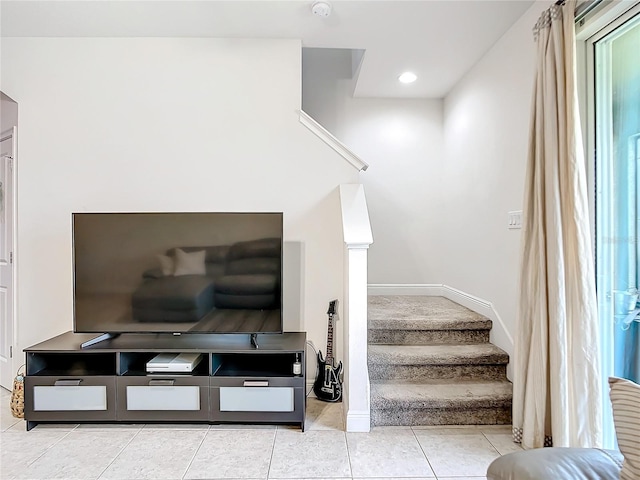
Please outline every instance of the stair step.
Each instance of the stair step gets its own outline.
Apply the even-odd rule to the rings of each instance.
[[[484,316],[443,297],[429,296],[397,295],[385,296],[368,296],[368,316],[370,327],[383,326],[385,322],[392,322],[400,327],[415,327],[420,330],[421,325],[425,325],[427,329],[437,328],[442,329],[450,329],[459,327],[455,329],[475,328],[479,326],[491,329],[491,320]]]
[[[512,384],[506,379],[506,367],[509,361],[508,354],[488,341],[493,322],[484,316],[442,297],[397,295],[369,297],[368,326],[368,363],[371,386],[371,425],[436,425],[511,424]]]
[[[419,384],[371,383],[371,408],[373,425],[451,425],[474,424],[511,424],[512,384],[505,380],[486,382],[453,382],[425,383]]]
[[[496,380],[504,378],[508,361],[508,354],[492,344],[479,344],[477,345],[456,345],[410,346],[370,345],[368,354],[369,374],[371,380],[386,380],[394,382],[415,382],[432,379],[491,380]]]
[[[374,344],[470,344],[485,343],[489,341],[489,333],[492,326],[491,320],[443,297],[405,296],[370,296],[368,305],[369,343]]]

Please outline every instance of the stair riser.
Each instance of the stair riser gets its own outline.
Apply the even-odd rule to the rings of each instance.
[[[454,379],[465,380],[501,380],[505,378],[506,372],[506,365],[395,365],[373,364],[369,363],[369,373],[371,381],[381,380],[385,381],[410,382],[419,382],[423,380]]]
[[[418,426],[441,425],[506,425],[511,424],[512,420],[511,415],[511,407],[504,407],[502,408],[482,408],[462,410],[444,409],[405,409],[398,411],[372,410],[371,415],[371,422],[372,426]]]
[[[489,330],[398,330],[370,329],[368,335],[368,340],[370,344],[409,345],[468,344],[476,344],[489,342]]]
[[[491,320],[440,297],[382,296],[370,298],[368,339],[369,347],[368,365],[371,384],[371,425],[377,426],[464,425],[511,425],[512,398],[510,384],[506,380],[506,368],[509,361],[508,354],[490,344]]]

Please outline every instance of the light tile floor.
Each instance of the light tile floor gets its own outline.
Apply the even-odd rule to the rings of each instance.
[[[71,480],[206,479],[350,479],[477,480],[484,479],[487,467],[494,458],[521,448],[511,442],[510,426],[402,427],[378,427],[367,433],[345,433],[341,404],[332,404],[308,398],[306,431],[302,433],[298,428],[284,426],[156,425],[43,424],[26,433],[24,421],[11,417],[9,404],[10,393],[0,388],[0,478],[36,480],[53,479]]]

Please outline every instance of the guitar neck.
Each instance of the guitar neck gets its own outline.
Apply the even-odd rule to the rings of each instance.
[[[327,341],[327,347],[326,360],[327,364],[332,365],[333,361],[333,314],[329,314],[328,328]]]

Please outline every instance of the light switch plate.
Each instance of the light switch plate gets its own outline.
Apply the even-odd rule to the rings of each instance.
[[[520,211],[512,211],[508,212],[508,228],[511,229],[521,229],[522,227],[522,210],[518,210]]]

